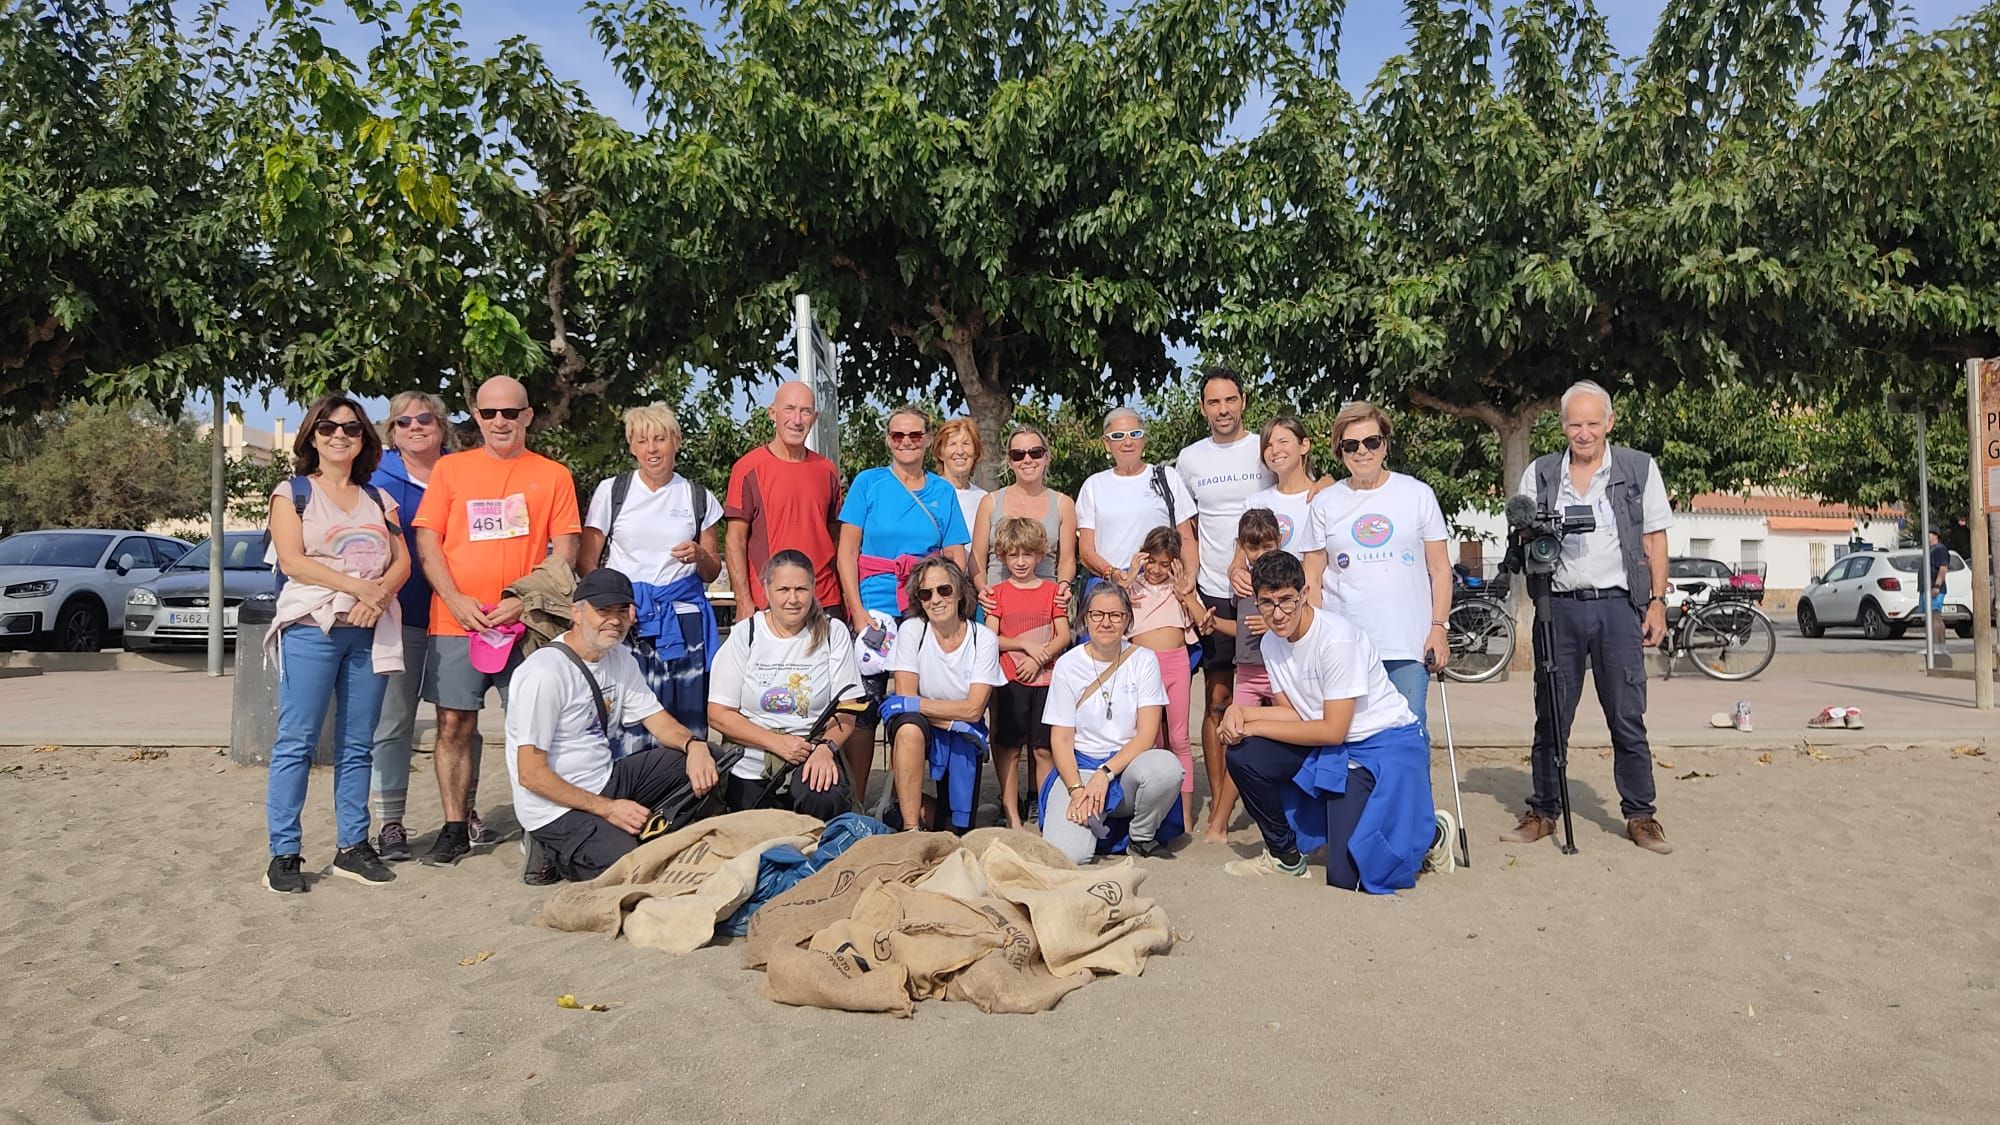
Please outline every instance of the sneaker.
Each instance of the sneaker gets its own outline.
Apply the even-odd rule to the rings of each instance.
[[[1817,729],[1840,728],[1845,725],[1846,708],[1827,707],[1822,709],[1819,714],[1808,720],[1806,725],[1810,728]]]
[[[1846,729],[1864,729],[1864,724],[1859,708],[1851,707],[1846,709],[1846,713],[1844,717],[1844,725]]]
[[[1555,834],[1556,824],[1555,819],[1530,808],[1522,814],[1515,829],[1501,834],[1499,838],[1503,842],[1524,844],[1533,843]]]
[[[366,837],[352,847],[338,850],[330,873],[368,885],[383,885],[396,879],[394,873],[387,867]]]
[[[305,893],[309,889],[302,875],[302,857],[297,854],[273,856],[262,881],[265,888],[273,892],[289,894]]]
[[[1671,854],[1674,849],[1666,840],[1663,828],[1655,818],[1649,816],[1628,818],[1627,836],[1638,846],[1658,854]]]
[[[388,822],[383,825],[378,837],[376,848],[378,854],[381,859],[388,862],[405,862],[415,858],[408,844],[407,831],[400,822]]]
[[[1164,844],[1150,840],[1144,841],[1134,840],[1129,843],[1128,850],[1129,854],[1142,858],[1156,860],[1170,860],[1174,858],[1173,854]]]
[[[465,823],[447,822],[439,831],[432,848],[423,857],[421,861],[425,866],[452,866],[471,851],[468,829]]]
[[[530,833],[524,833],[521,843],[525,861],[521,881],[528,886],[546,886],[562,882],[562,877],[558,872],[548,851]]]
[[[1301,854],[1294,863],[1289,865],[1281,862],[1266,850],[1253,859],[1240,859],[1226,863],[1223,868],[1226,874],[1241,877],[1279,876],[1303,879],[1307,874],[1306,858]]]
[[[1453,845],[1456,834],[1456,824],[1451,812],[1438,808],[1435,813],[1436,836],[1422,863],[1422,871],[1448,873],[1455,869],[1456,863]]]
[[[485,845],[497,843],[503,838],[499,833],[488,828],[475,810],[468,810],[466,823],[469,843],[476,845]]]

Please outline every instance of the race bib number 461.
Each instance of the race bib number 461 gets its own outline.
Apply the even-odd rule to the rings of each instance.
[[[470,541],[482,541],[523,537],[529,534],[529,513],[525,495],[517,493],[500,500],[467,500],[467,510]]]

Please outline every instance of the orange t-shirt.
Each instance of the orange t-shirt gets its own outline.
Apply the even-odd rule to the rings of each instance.
[[[581,533],[581,523],[572,476],[562,464],[529,451],[509,459],[499,459],[481,449],[446,455],[437,464],[411,526],[430,529],[440,536],[445,562],[458,589],[484,605],[498,602],[506,586],[532,571],[547,558],[553,537]],[[431,635],[460,636],[466,633],[436,594],[432,595]]]

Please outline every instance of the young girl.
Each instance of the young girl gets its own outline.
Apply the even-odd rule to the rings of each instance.
[[[1238,708],[1274,706],[1274,696],[1261,650],[1264,627],[1252,596],[1240,596],[1226,614],[1218,611],[1212,623],[1216,631],[1235,638],[1233,702]],[[1236,545],[1237,556],[1246,568],[1267,553],[1280,548],[1284,530],[1277,516],[1270,508],[1252,507],[1240,517]],[[1226,843],[1229,823],[1237,798],[1236,787],[1225,771],[1212,796],[1205,842]]]
[[[1009,828],[1022,828],[1017,766],[1024,748],[1032,750],[1036,793],[1052,768],[1050,729],[1044,718],[1051,664],[1068,647],[1069,631],[1066,618],[1058,612],[1058,583],[1039,576],[1036,570],[1049,551],[1047,531],[1040,520],[1014,516],[999,522],[992,547],[993,554],[1005,565],[1006,579],[990,588],[1001,662],[1007,680],[997,690],[992,709],[993,760],[1000,787],[1001,803]]]
[[[1194,592],[1181,593],[1180,533],[1172,526],[1157,526],[1146,536],[1134,561],[1134,571],[1128,591],[1133,606],[1128,638],[1155,655],[1169,700],[1161,744],[1172,751],[1183,766],[1182,793],[1182,822],[1192,824],[1193,771],[1189,737],[1191,670],[1186,647],[1198,638],[1191,624],[1208,613]]]

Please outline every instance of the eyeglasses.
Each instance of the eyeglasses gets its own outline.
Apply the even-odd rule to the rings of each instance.
[[[1255,606],[1263,615],[1280,614],[1288,616],[1297,611],[1301,602],[1300,595],[1290,595],[1275,600],[1259,598],[1254,601]]]
[[[1352,454],[1364,448],[1372,452],[1380,449],[1386,440],[1382,435],[1376,434],[1360,439],[1344,439],[1338,443],[1339,451],[1343,454]]]
[[[1104,435],[1105,440],[1116,442],[1129,439],[1136,440],[1144,439],[1147,432],[1144,427],[1125,430],[1108,431]]]
[[[426,411],[414,415],[398,416],[392,421],[397,428],[407,429],[416,426],[430,427],[436,423],[437,419],[434,413]]]
[[[955,587],[948,583],[934,587],[926,588],[920,587],[917,592],[919,601],[929,601],[935,598],[949,599],[955,596],[956,592]]]
[[[1028,449],[1009,449],[1007,453],[1008,459],[1013,462],[1020,462],[1031,459],[1038,460],[1047,456],[1049,450],[1044,446],[1036,446]]]
[[[1104,611],[1090,610],[1085,613],[1086,620],[1093,624],[1109,624],[1123,621],[1127,616],[1124,611]]]
[[[481,420],[492,420],[497,416],[510,421],[518,419],[528,408],[524,407],[509,407],[505,408],[477,408],[477,413]]]
[[[314,424],[314,433],[321,437],[331,437],[337,432],[351,438],[359,438],[366,428],[363,422],[357,421],[338,422],[322,419]]]
[[[923,442],[927,435],[926,431],[898,431],[890,430],[886,435],[890,442],[900,444],[914,444]]]

